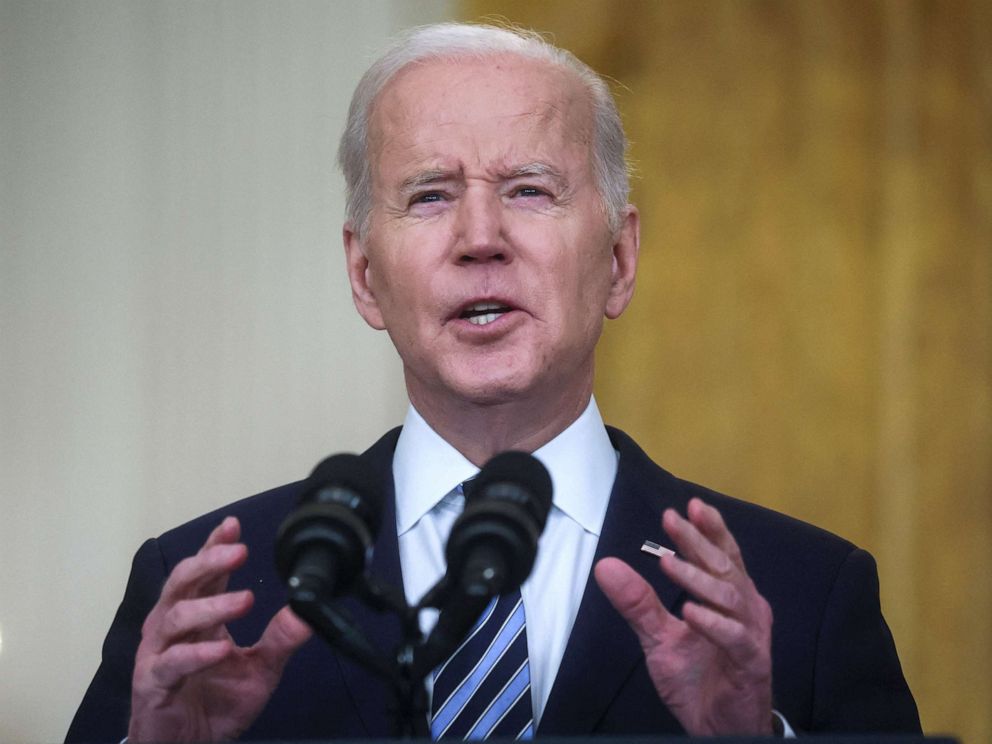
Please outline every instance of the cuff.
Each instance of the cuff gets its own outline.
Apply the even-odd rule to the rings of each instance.
[[[783,715],[779,711],[772,709],[772,723],[774,736],[781,738],[797,738],[797,735]]]

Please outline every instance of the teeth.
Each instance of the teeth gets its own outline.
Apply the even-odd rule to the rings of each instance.
[[[471,316],[467,318],[470,323],[477,325],[486,325],[496,320],[500,315],[500,313],[487,313],[487,314]]]
[[[476,325],[485,325],[493,322],[504,313],[508,312],[510,308],[497,302],[487,301],[483,301],[467,306],[465,310],[461,313],[461,317]]]

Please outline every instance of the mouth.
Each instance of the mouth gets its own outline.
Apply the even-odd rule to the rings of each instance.
[[[502,303],[487,301],[485,302],[477,302],[467,306],[462,310],[458,317],[467,321],[475,325],[482,326],[487,325],[495,321],[506,313],[514,309]]]

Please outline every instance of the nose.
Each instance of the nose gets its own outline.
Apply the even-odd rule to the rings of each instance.
[[[458,262],[463,264],[494,261],[505,262],[510,260],[509,246],[506,238],[502,207],[499,195],[492,193],[486,188],[468,188],[460,200],[458,207],[456,252]]]

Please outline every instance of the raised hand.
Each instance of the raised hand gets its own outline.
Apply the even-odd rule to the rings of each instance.
[[[213,531],[197,554],[178,563],[167,580],[159,599],[143,623],[142,639],[137,651],[132,688],[132,709],[128,741],[216,741],[234,738],[248,728],[262,710],[278,682],[287,659],[311,634],[310,628],[285,607],[273,617],[259,641],[249,649],[236,646],[228,632],[225,624],[247,614],[253,603],[251,591],[227,592],[228,577],[247,560],[247,547],[240,543],[240,526],[236,518],[228,517]]]
[[[661,570],[694,598],[684,603],[681,620],[666,610],[648,583],[624,562],[615,558],[602,559],[595,567],[596,580],[610,601],[636,632],[646,657],[648,671],[659,695],[690,735],[757,735],[772,734],[771,649],[772,611],[767,601],[759,594],[745,567],[737,544],[717,510],[698,499],[690,500],[687,520],[670,508],[663,514],[662,525],[677,547],[678,555],[661,557]]]

